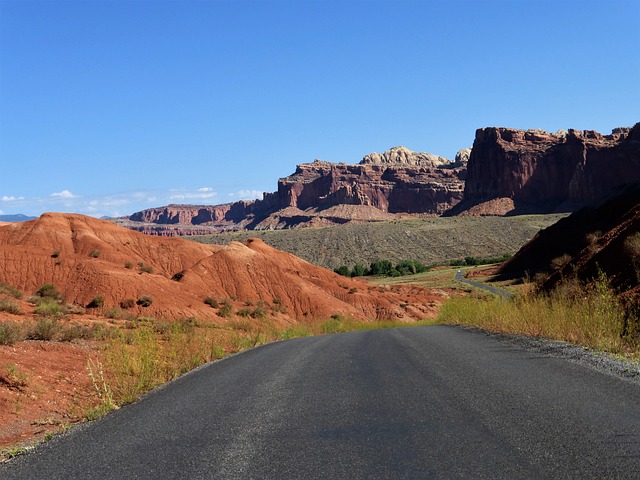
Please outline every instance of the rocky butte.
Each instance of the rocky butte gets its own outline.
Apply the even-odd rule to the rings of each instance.
[[[561,131],[554,134],[539,130],[520,130],[492,127],[477,130],[469,161],[463,200],[447,214],[495,215],[574,211],[597,200],[626,185],[640,182],[640,122],[633,127],[614,129],[609,136],[590,130],[577,130]]]
[[[294,174],[279,180],[277,192],[264,194],[261,200],[237,202],[215,206],[173,205],[150,209],[135,213],[126,219],[119,219],[118,223],[140,231],[162,235],[196,234],[245,229],[274,229],[316,225],[330,225],[358,221],[377,221],[395,218],[397,214],[441,214],[462,200],[469,149],[460,151],[453,162],[443,157],[427,153],[414,152],[404,147],[395,147],[385,152],[366,155],[359,164],[333,163],[317,160],[312,163],[298,165]]]

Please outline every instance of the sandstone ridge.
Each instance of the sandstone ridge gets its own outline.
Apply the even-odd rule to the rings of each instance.
[[[414,152],[404,147],[394,147],[386,152],[366,155],[359,164],[333,163],[319,160],[298,166],[292,175],[279,179],[277,192],[264,193],[261,200],[238,202],[220,205],[172,205],[144,210],[118,221],[121,225],[147,233],[167,235],[216,233],[223,231],[290,228],[294,227],[335,225],[351,222],[390,220],[406,214],[440,215],[462,199],[466,170],[465,155],[457,155],[457,163],[442,157],[426,153]]]

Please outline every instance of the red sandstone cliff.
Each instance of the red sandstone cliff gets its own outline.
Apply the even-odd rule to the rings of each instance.
[[[491,127],[477,130],[469,162],[463,201],[448,214],[491,214],[544,213],[558,211],[571,211],[590,203],[625,185],[640,181],[640,123],[631,128],[615,129],[611,135],[603,135],[594,131],[581,131],[571,130],[554,134],[535,130],[528,131]]]
[[[124,226],[144,232],[172,236],[178,234],[209,233],[226,230],[273,228],[287,228],[296,226],[337,224],[352,221],[373,221],[394,218],[393,214],[440,214],[457,204],[462,198],[466,168],[465,156],[461,155],[455,163],[432,154],[413,152],[403,147],[395,147],[381,154],[374,153],[364,157],[358,165],[318,161],[299,165],[294,174],[279,180],[277,192],[265,193],[262,200],[238,202],[214,206],[174,205],[144,210],[118,222]]]

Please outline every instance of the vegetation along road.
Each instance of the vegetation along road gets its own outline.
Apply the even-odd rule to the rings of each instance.
[[[0,467],[0,479],[138,478],[293,479],[372,479],[485,478],[489,479],[550,478],[636,478],[640,468],[640,384],[481,333],[450,326],[436,326],[355,332],[272,343],[198,369],[97,422],[77,428]]]

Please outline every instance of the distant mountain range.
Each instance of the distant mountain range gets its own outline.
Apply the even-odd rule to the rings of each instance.
[[[615,128],[609,136],[590,130],[572,130],[550,133],[539,130],[520,130],[498,127],[477,129],[472,149],[461,150],[453,161],[427,153],[414,152],[403,147],[395,147],[384,153],[366,155],[359,164],[334,163],[319,161],[298,165],[295,173],[278,181],[277,191],[264,194],[263,199],[219,205],[172,205],[144,210],[114,221],[128,228],[156,235],[192,235],[244,230],[265,230],[390,220],[407,216],[444,215],[507,215],[572,212],[601,199],[617,189],[640,181],[640,122],[631,128]]]
[[[33,216],[28,216],[21,214],[13,214],[11,215],[0,215],[0,221],[5,222],[22,222],[32,220],[38,218]]]

